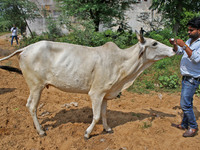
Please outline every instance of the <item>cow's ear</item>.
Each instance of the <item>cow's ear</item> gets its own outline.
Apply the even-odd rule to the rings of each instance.
[[[139,34],[137,31],[135,31],[137,38],[140,42],[140,43],[144,44],[145,42],[143,34],[144,31],[142,27]]]
[[[143,55],[146,49],[143,45],[142,47],[141,45],[139,53],[139,57],[140,59]]]
[[[140,36],[137,30],[135,30],[136,36],[139,41],[140,41]]]

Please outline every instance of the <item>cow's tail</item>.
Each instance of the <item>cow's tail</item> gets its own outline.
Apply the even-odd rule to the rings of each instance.
[[[8,71],[15,72],[21,74],[22,74],[21,70],[20,69],[9,66],[0,66],[0,68]],[[19,50],[18,50],[9,55],[5,57],[0,59],[0,61],[2,61],[10,58],[14,56],[19,53],[23,52],[24,50],[25,49],[21,49]]]
[[[18,50],[9,55],[5,57],[0,59],[0,61],[2,61],[10,58],[19,53],[23,52],[24,50],[25,49],[22,49]]]

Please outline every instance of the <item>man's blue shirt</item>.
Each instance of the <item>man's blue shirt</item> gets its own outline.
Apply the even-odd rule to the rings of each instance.
[[[176,54],[181,55],[183,55],[181,60],[180,67],[181,74],[184,76],[191,76],[196,78],[200,77],[200,38],[195,41],[190,45],[192,39],[191,38],[187,40],[186,43],[191,50],[193,51],[191,57],[189,58],[187,54],[183,49],[182,47],[178,46],[178,50],[177,50]]]

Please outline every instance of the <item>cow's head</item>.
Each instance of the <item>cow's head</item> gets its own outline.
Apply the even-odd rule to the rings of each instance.
[[[144,38],[143,33],[144,30],[142,28],[139,34],[136,30],[136,34],[139,41],[138,43],[139,45],[139,58],[144,57],[145,57],[145,59],[153,61],[156,61],[166,57],[170,57],[176,54],[173,51],[172,47],[167,46],[155,40],[148,38]]]

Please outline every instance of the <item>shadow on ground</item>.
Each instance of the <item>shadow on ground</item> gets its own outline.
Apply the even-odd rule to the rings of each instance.
[[[51,127],[55,128],[63,124],[65,124],[69,122],[74,123],[85,123],[90,124],[92,121],[92,109],[89,107],[85,107],[80,109],[76,109],[66,110],[64,109],[57,113],[54,117],[50,118],[44,118],[44,119],[41,124],[45,124],[46,127],[53,126]],[[151,110],[146,110],[147,112],[146,114],[144,113],[127,112],[115,111],[111,110],[107,110],[107,117],[108,123],[111,128],[113,128],[117,126],[122,125],[128,122],[140,120],[142,120],[146,118],[150,118],[152,121],[157,117],[175,117],[176,115],[166,113],[150,109]],[[99,124],[103,123],[100,120]],[[48,124],[45,123],[49,122],[48,123]]]
[[[0,95],[11,92],[12,92],[17,88],[0,88]]]

